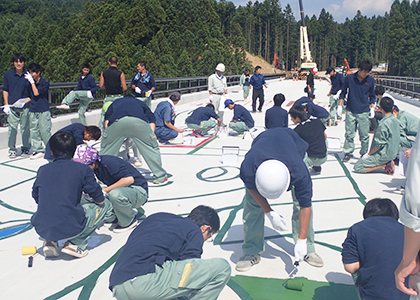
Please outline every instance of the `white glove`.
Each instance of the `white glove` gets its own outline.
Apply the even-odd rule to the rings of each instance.
[[[332,97],[336,100],[338,100],[341,93],[341,90],[340,90]]]
[[[298,239],[296,242],[294,249],[295,259],[295,261],[302,261],[307,253],[307,245],[306,243],[307,239],[302,240]]]
[[[10,115],[11,114],[11,110],[10,105],[5,105],[3,108],[3,112],[7,115]]]
[[[374,118],[375,114],[375,110],[374,107],[371,107],[370,109],[370,113],[369,117],[370,119]]]
[[[266,215],[269,219],[274,229],[281,231],[285,231],[288,230],[287,223],[285,219],[280,215],[277,213],[273,211],[268,212],[270,213],[266,213]]]
[[[363,160],[371,156],[367,153],[366,153],[360,158]]]
[[[147,97],[150,97],[151,96],[153,91],[151,90],[150,89],[147,93]]]
[[[213,100],[213,95],[211,95],[213,94],[209,95],[209,100],[211,104]]]
[[[342,107],[340,104],[337,108],[337,116],[340,117],[342,116]]]
[[[33,78],[29,72],[26,72],[24,78],[30,82],[30,84],[33,84],[34,83],[34,79]]]
[[[104,198],[105,196],[106,198],[107,192],[103,190],[102,190]]]
[[[89,98],[93,98],[92,92],[90,91],[91,90],[87,91],[87,97]]]
[[[138,87],[136,87],[135,90],[136,93],[141,94],[141,89]]]

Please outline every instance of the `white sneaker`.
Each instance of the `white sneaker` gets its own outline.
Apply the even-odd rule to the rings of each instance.
[[[126,232],[138,226],[139,223],[137,219],[134,219],[132,222],[132,223],[125,227],[121,227],[120,225],[117,225],[113,230],[114,233],[121,233]]]
[[[85,257],[89,252],[89,250],[83,250],[76,245],[73,244],[68,241],[64,244],[64,245],[61,251],[62,252],[75,257],[80,258]]]
[[[322,259],[317,253],[313,252],[314,253],[309,253],[304,257],[304,261],[311,265],[311,266],[318,267],[323,267],[324,264]]]
[[[70,106],[66,104],[62,104],[55,107],[58,109],[65,110],[71,109],[70,108]]]
[[[37,159],[42,158],[44,157],[44,153],[42,152],[35,152],[31,155],[30,159],[33,160]]]
[[[134,161],[133,164],[134,167],[138,168],[142,166],[142,162],[140,161]]]
[[[57,242],[51,241],[45,241],[44,244],[43,248],[44,256],[47,257],[57,257],[60,255]]]
[[[252,266],[259,263],[261,259],[259,254],[255,255],[245,254],[247,255],[242,256],[236,265],[236,270],[242,272],[248,271]]]

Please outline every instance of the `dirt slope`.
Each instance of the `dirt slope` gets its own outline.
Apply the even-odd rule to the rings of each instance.
[[[246,51],[246,58],[251,64],[254,69],[257,66],[261,66],[262,68],[262,74],[282,74],[285,72],[281,70],[276,68],[273,68],[271,64],[272,63],[270,63],[263,59],[263,58],[252,55]],[[253,71],[254,70],[251,70],[251,74]]]

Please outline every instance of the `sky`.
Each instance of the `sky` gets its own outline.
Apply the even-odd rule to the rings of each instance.
[[[369,17],[376,15],[384,16],[386,11],[389,13],[393,0],[303,0],[304,13],[310,17],[315,14],[318,18],[322,7],[333,16],[335,21],[342,23],[344,22],[346,17],[352,19],[356,15],[357,9],[361,11],[362,15]],[[281,6],[283,8],[289,3],[295,16],[296,20],[300,20],[299,0],[280,0]],[[244,6],[250,1],[248,0],[227,0],[232,2],[237,6],[241,5]],[[256,0],[251,0],[254,4]],[[260,0],[262,3],[264,0]]]

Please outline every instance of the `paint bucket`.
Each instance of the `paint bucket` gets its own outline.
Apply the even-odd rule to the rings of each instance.
[[[222,146],[222,163],[225,165],[236,165],[238,161],[239,149],[239,147],[237,146]]]

